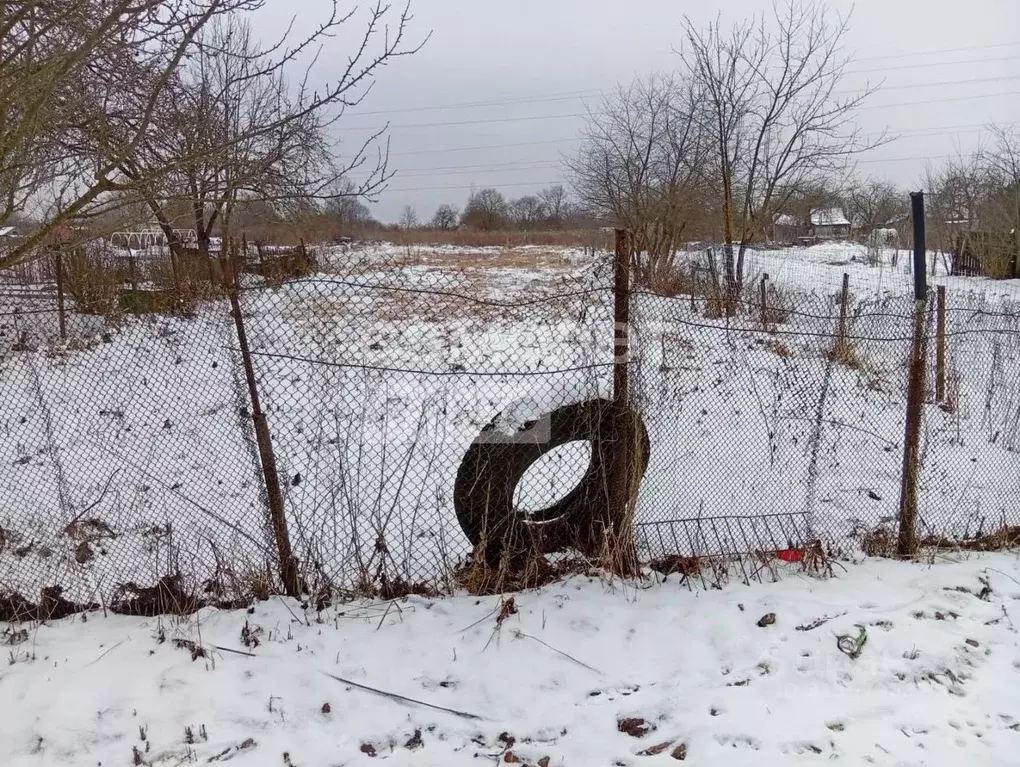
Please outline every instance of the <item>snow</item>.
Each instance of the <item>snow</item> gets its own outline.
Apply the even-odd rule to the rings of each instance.
[[[582,576],[514,596],[515,614],[496,596],[352,603],[318,612],[282,598],[257,603],[250,612],[205,610],[189,618],[144,619],[90,614],[53,623],[0,628],[11,657],[0,669],[0,762],[7,767],[70,765],[173,765],[227,762],[238,765],[460,765],[506,763],[562,765],[668,765],[681,743],[691,765],[793,765],[823,763],[938,766],[1015,764],[1020,730],[1020,650],[1015,624],[1020,618],[1020,568],[1015,554],[1003,553],[921,565],[869,559],[826,581],[811,577],[789,564],[778,582],[703,591],[676,582],[609,582]],[[639,738],[618,731],[619,721],[640,718],[655,730]],[[837,648],[852,649],[863,628],[867,639],[855,660]],[[410,698],[420,703],[385,698],[365,687]],[[206,653],[196,660],[182,639]],[[245,627],[259,644],[241,644]],[[467,713],[471,719],[419,703]],[[658,756],[640,755],[665,743]],[[770,612],[775,625],[757,625]]]

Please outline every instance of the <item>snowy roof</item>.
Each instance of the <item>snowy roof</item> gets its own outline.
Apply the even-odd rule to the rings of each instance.
[[[5,226],[0,228],[0,237],[5,237],[16,236],[17,232],[16,227],[12,226]]]
[[[811,222],[813,226],[849,226],[850,222],[846,217],[841,209],[837,208],[832,208],[828,209],[815,209],[811,211]]]
[[[778,226],[795,227],[799,225],[799,220],[795,216],[788,214],[777,214],[774,219],[774,224]]]

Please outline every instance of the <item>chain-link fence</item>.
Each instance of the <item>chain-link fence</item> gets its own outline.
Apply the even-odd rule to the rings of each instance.
[[[54,585],[72,602],[107,604],[181,572],[190,592],[211,600],[281,588],[280,526],[273,523],[274,493],[300,576],[308,590],[448,589],[484,531],[470,517],[482,473],[495,489],[492,514],[513,514],[540,529],[596,501],[583,491],[604,447],[590,420],[614,395],[614,274],[609,249],[410,247],[376,244],[292,251],[244,247],[237,297],[242,323],[233,320],[220,269],[188,268],[188,300],[141,300],[145,293],[180,289],[182,268],[118,270],[102,306],[62,286],[58,297],[59,268],[7,276],[2,287],[0,457],[0,591],[29,598]],[[722,249],[693,245],[657,273],[642,269],[630,292],[630,402],[644,422],[648,454],[635,508],[635,544],[643,563],[717,555],[796,552],[818,540],[838,552],[890,550],[895,541],[903,473],[907,383],[915,314],[909,253],[828,242],[814,247],[745,252],[739,291],[726,289]],[[926,386],[920,449],[918,536],[929,545],[961,545],[1019,527],[1017,449],[1020,444],[1020,315],[1014,283],[950,276],[938,261],[925,317]],[[258,413],[267,425],[278,482],[266,484]],[[485,445],[525,433],[519,452],[485,453]],[[482,453],[490,458],[483,471],[464,469]],[[251,382],[242,362],[250,351]]]

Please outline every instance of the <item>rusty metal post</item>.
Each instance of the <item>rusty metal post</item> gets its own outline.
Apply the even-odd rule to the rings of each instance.
[[[907,402],[900,499],[897,556],[901,558],[912,558],[917,552],[916,524],[918,505],[917,490],[920,459],[920,448],[925,382],[925,357],[924,348],[926,296],[927,292],[925,260],[926,255],[924,198],[922,192],[911,193],[914,239],[914,250],[912,266],[914,278],[914,312],[913,337],[907,387]]]
[[[843,273],[842,284],[840,298],[840,310],[836,344],[838,349],[845,346],[846,342],[849,290],[849,273]]]
[[[937,313],[936,320],[936,402],[944,402],[946,397],[946,316],[947,312],[946,297],[946,289],[944,285],[937,286],[936,309]]]
[[[760,291],[760,298],[761,320],[763,328],[767,328],[768,324],[767,299],[767,285],[769,277],[768,273],[764,273],[761,280]]]
[[[266,418],[261,408],[258,387],[239,300],[239,290],[235,255],[230,243],[224,242],[222,246],[228,250],[223,261],[225,282],[233,317],[252,410],[253,423],[267,497],[270,518],[276,543],[281,577],[287,596],[298,597],[300,593],[300,582],[297,563],[292,551],[274,450]]]
[[[65,301],[64,294],[62,253],[59,247],[55,252],[55,273],[57,297],[58,317],[59,333],[61,341],[66,341],[67,336],[66,329],[66,324]]]

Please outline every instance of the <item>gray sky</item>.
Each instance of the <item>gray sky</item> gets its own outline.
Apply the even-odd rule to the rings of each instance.
[[[600,91],[649,73],[674,69],[683,13],[705,24],[721,13],[724,21],[736,21],[761,10],[766,4],[747,0],[706,0],[697,3],[663,0],[413,0],[412,35],[433,37],[420,53],[385,66],[365,102],[345,117],[340,135],[352,145],[367,136],[365,129],[390,124],[392,182],[371,208],[380,220],[395,221],[407,203],[426,221],[442,202],[461,208],[471,188],[496,187],[512,198],[564,180],[561,157],[575,147],[586,106],[596,106]],[[985,123],[1020,123],[1020,0],[831,0],[832,8],[854,12],[847,46],[856,56],[845,89],[859,89],[868,80],[885,83],[858,117],[864,130],[904,133],[900,139],[861,158],[860,173],[916,188],[927,162],[980,144]],[[256,23],[260,34],[271,35],[294,14],[295,0],[270,0]],[[330,75],[346,61],[350,41],[337,37],[322,52],[319,75]],[[309,24],[328,0],[301,0],[300,24]]]

